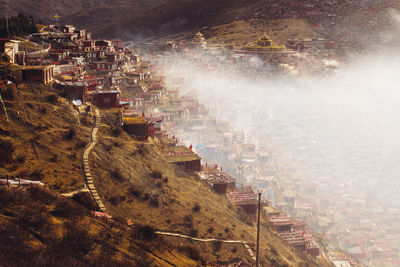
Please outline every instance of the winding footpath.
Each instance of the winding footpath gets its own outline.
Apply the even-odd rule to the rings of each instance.
[[[84,177],[85,175],[86,184],[97,205],[101,211],[106,213],[107,211],[103,203],[100,198],[98,193],[95,187],[93,182],[93,178],[90,171],[89,162],[89,156],[92,149],[93,149],[97,142],[97,135],[98,129],[100,125],[101,116],[99,110],[93,106],[91,107],[93,108],[95,115],[95,124],[93,130],[92,128],[91,137],[91,142],[87,145],[83,151],[83,155],[82,157],[83,163]]]
[[[239,244],[243,244],[246,249],[253,260],[255,261],[256,259],[255,255],[253,251],[247,242],[242,240],[230,240],[216,239],[212,238],[206,239],[197,238],[185,235],[182,234],[169,232],[155,231],[154,233],[159,235],[170,236],[178,237],[188,239],[195,241],[204,242],[213,242],[228,243],[232,244],[235,243]]]

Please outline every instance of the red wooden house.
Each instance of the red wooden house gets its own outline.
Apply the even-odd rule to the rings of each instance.
[[[123,129],[129,134],[139,140],[147,140],[148,136],[148,124],[144,118],[140,117],[124,117],[122,118],[123,124]]]
[[[97,91],[92,94],[93,99],[93,103],[100,108],[115,108],[119,106],[119,101],[120,91],[118,90],[105,90],[103,91]]]
[[[244,211],[248,214],[255,215],[257,211],[258,203],[256,196],[251,187],[247,187],[238,189],[235,191],[227,193],[227,197],[232,201],[235,206],[242,207]]]
[[[83,103],[84,103],[88,89],[88,84],[85,82],[80,81],[78,82],[64,82],[56,83],[55,85],[57,88],[63,92],[63,96],[72,101],[73,100],[80,100],[82,104]]]
[[[157,118],[149,117],[151,118],[147,118],[148,126],[148,136],[154,137],[155,136],[160,137],[162,133],[161,130],[161,126],[162,120],[161,118]]]

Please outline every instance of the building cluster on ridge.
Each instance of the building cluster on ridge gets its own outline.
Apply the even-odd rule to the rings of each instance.
[[[151,61],[146,61],[120,41],[96,40],[88,33],[71,25],[51,25],[42,32],[29,36],[29,40],[42,46],[42,50],[31,52],[18,50],[18,41],[7,39],[0,40],[1,44],[11,63],[18,66],[13,76],[17,83],[32,83],[51,84],[69,101],[74,104],[79,112],[87,112],[88,103],[98,106],[103,112],[117,114],[118,120],[114,123],[123,129],[139,142],[146,142],[150,138],[163,144],[162,154],[166,161],[176,164],[189,172],[197,172],[202,181],[210,184],[216,192],[224,194],[237,206],[250,216],[255,216],[257,204],[256,195],[247,180],[271,193],[266,204],[270,220],[270,225],[289,243],[315,257],[320,257],[320,248],[317,241],[318,235],[301,221],[271,207],[271,205],[280,207],[280,202],[276,201],[272,189],[281,186],[275,177],[265,175],[261,166],[270,159],[273,152],[265,148],[258,148],[253,144],[245,142],[243,132],[232,130],[228,122],[221,120],[209,112],[208,108],[200,103],[193,93],[185,88],[184,77],[174,77],[167,81],[165,75],[166,70],[170,64],[174,64],[174,58],[153,56]],[[249,47],[248,53],[234,52],[227,55],[213,50],[199,53],[187,50],[187,57],[193,62],[210,69],[216,69],[227,63],[246,62],[237,67],[252,76],[251,70],[246,70],[244,66],[251,63],[251,52],[256,49]],[[306,214],[312,215],[314,211],[313,206],[305,201],[301,203],[287,190],[283,197],[286,203],[291,203]],[[207,45],[203,36],[199,32],[186,47],[206,49]],[[293,40],[294,49],[301,50],[305,40]],[[212,54],[212,59],[205,60],[202,53]],[[358,265],[349,257],[342,261]],[[305,190],[313,191],[313,185],[309,185]],[[320,39],[318,45],[325,46],[325,42]],[[240,64],[230,64],[231,69]],[[269,45],[258,43],[262,48]],[[267,42],[266,37],[260,41]],[[285,48],[279,47],[280,51]]]

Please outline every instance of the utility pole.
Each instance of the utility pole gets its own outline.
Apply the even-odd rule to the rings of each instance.
[[[7,37],[10,37],[9,24],[8,17],[7,6],[6,8],[6,12],[5,10],[6,16],[6,21],[7,33]]]
[[[240,163],[237,167],[238,168],[239,176],[239,182],[241,185],[242,190],[243,188],[242,173],[242,171],[243,167]]]
[[[259,240],[260,226],[260,222],[261,204],[261,196],[262,192],[260,189],[258,192],[258,210],[257,227],[257,235],[256,252],[256,267],[259,267]]]

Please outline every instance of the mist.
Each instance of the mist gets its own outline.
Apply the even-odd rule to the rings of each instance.
[[[398,73],[400,58],[387,55],[374,55],[338,69],[335,73],[327,77],[289,78],[254,80],[238,73],[233,76],[223,71],[211,72],[181,60],[182,65],[175,65],[170,74],[185,77],[185,88],[195,89],[200,102],[207,104],[218,119],[228,121],[234,129],[244,131],[246,140],[260,147],[274,147],[285,157],[292,155],[295,162],[297,151],[301,153],[302,160],[307,158],[309,163],[299,167],[309,172],[309,168],[321,168],[321,173],[337,172],[335,176],[350,176],[349,179],[376,180],[391,178],[395,180],[399,172],[395,159],[399,159],[400,151],[398,114],[400,110],[398,85],[400,80]],[[329,166],[312,164],[313,159],[324,154],[328,154],[336,166],[334,171]]]
[[[399,98],[400,70],[400,57],[397,49],[393,47],[382,52],[375,51],[360,57],[354,57],[350,63],[339,63],[333,60],[323,63],[336,65],[336,70],[324,75],[301,75],[290,70],[284,75],[275,75],[267,72],[268,66],[262,65],[257,57],[248,58],[247,63],[222,63],[216,68],[209,68],[194,58],[202,58],[204,62],[215,62],[215,55],[197,54],[191,51],[189,55],[167,54],[166,58],[174,63],[168,65],[167,81],[177,77],[184,77],[184,84],[180,90],[185,94],[195,96],[210,109],[210,114],[220,121],[228,122],[232,130],[243,132],[245,142],[255,144],[258,150],[268,151],[270,156],[267,162],[260,163],[268,171],[263,175],[271,175],[282,181],[292,181],[293,184],[282,189],[296,192],[296,201],[318,205],[318,213],[327,215],[334,220],[333,235],[328,233],[328,237],[338,237],[335,232],[354,227],[346,221],[351,214],[359,214],[360,225],[367,225],[376,232],[383,233],[400,219],[400,197],[397,193],[400,189],[400,125],[398,117],[400,113]],[[310,182],[317,186],[317,195],[306,195],[295,189],[295,185],[299,180],[302,184]],[[204,136],[193,139],[189,136],[185,136],[184,140],[195,147],[200,143],[206,143],[211,138]],[[355,232],[350,237],[358,236],[365,239],[364,245],[374,247],[372,234],[363,236]],[[199,151],[204,163],[213,161],[216,156]],[[257,177],[244,174],[247,183],[256,187]],[[329,199],[329,207],[321,207],[322,199]],[[228,172],[237,177],[239,172],[229,167]],[[340,240],[335,240],[348,249],[352,246]],[[389,216],[380,217],[382,213],[389,212]],[[186,134],[184,129],[176,135]],[[235,69],[235,64],[241,66]]]

